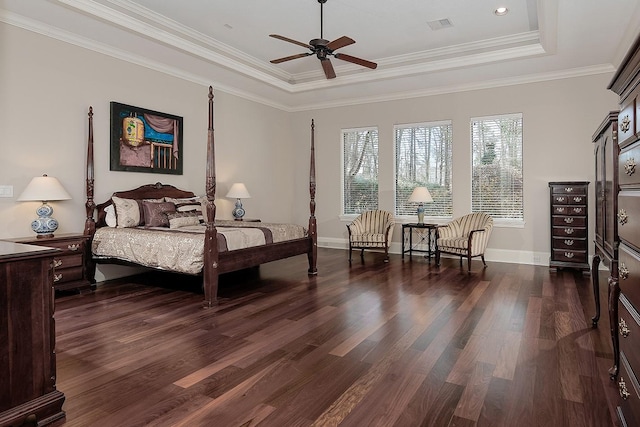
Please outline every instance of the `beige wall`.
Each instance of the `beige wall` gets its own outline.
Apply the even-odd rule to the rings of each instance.
[[[489,245],[488,259],[547,264],[549,254],[549,181],[576,180],[591,181],[590,192],[593,201],[594,183],[592,135],[607,113],[617,105],[617,96],[606,89],[610,74],[585,77],[403,100],[296,113],[293,122],[294,138],[303,139],[308,132],[307,123],[311,118],[315,119],[317,133],[318,195],[317,199],[320,245],[344,247],[347,236],[345,222],[338,219],[341,212],[341,152],[340,131],[344,128],[377,126],[379,131],[379,166],[380,208],[394,211],[394,159],[393,124],[424,122],[450,119],[453,123],[453,173],[454,217],[470,212],[470,117],[519,112],[523,114],[524,149],[524,176],[525,228],[496,227]],[[401,230],[397,224],[394,235],[395,251],[399,250]],[[593,218],[590,233],[590,241],[593,241]],[[594,210],[591,203],[590,210],[592,219]],[[304,171],[299,171],[300,180]]]
[[[345,222],[340,221],[340,129],[378,125],[380,138],[380,170],[381,208],[393,210],[393,124],[452,119],[454,128],[454,212],[456,216],[470,211],[470,178],[469,117],[519,112],[524,114],[525,228],[497,228],[490,243],[489,259],[546,263],[549,249],[548,180],[593,180],[591,135],[608,111],[616,108],[616,96],[605,89],[611,75],[600,75],[578,78],[354,106],[290,113],[217,91],[215,113],[218,196],[225,194],[232,182],[244,181],[253,197],[244,202],[248,217],[258,217],[268,221],[291,221],[306,224],[308,217],[308,171],[310,120],[316,119],[317,188],[317,214],[321,245],[343,247],[346,236]],[[29,224],[38,203],[20,203],[15,200],[32,177],[45,173],[58,177],[74,199],[54,204],[61,232],[81,232],[84,221],[84,172],[88,105],[94,106],[96,177],[95,201],[105,201],[113,191],[159,181],[204,194],[207,93],[206,85],[187,81],[0,23],[0,145],[0,185],[14,185],[14,198],[0,198],[0,239],[32,235]],[[109,101],[118,102],[184,116],[184,174],[180,176],[109,171]],[[223,198],[217,202],[219,217],[229,218],[233,202]],[[399,225],[393,243],[399,247]],[[208,84],[216,86],[215,75]]]

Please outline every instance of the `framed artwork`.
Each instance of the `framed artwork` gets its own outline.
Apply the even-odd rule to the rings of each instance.
[[[181,117],[115,102],[110,102],[111,127],[110,136],[111,141],[110,154],[110,171],[124,171],[183,175],[183,118]]]

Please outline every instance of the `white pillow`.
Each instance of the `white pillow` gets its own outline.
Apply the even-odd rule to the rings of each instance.
[[[117,223],[117,220],[115,208],[113,204],[109,204],[104,210],[106,215],[105,217],[105,221],[108,227],[116,227]]]

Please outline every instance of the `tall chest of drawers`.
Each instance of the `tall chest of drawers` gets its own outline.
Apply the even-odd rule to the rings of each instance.
[[[570,182],[549,182],[550,192],[551,220],[551,254],[549,264],[551,268],[576,268],[589,271],[588,256],[588,190],[589,182],[581,181],[572,181]]]
[[[640,37],[638,37],[608,87],[620,96],[620,112],[618,116],[618,141],[620,149],[618,164],[618,210],[617,214],[619,245],[618,277],[610,279],[609,308],[614,355],[614,365],[610,371],[612,378],[616,380],[620,397],[618,402],[617,413],[622,426],[640,425],[640,384],[638,380],[640,376],[640,305],[640,165],[636,166],[640,159],[640,126],[637,121],[640,116]]]

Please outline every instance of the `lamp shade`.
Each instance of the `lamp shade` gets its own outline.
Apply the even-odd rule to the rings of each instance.
[[[49,201],[68,200],[72,198],[62,185],[56,178],[48,176],[46,174],[40,177],[34,177],[21,194],[17,200],[20,201]]]
[[[408,202],[425,203],[433,202],[432,197],[426,187],[416,187],[413,191],[410,197],[409,196]]]
[[[230,189],[226,196],[227,198],[246,199],[251,197],[244,183],[234,183]]]

